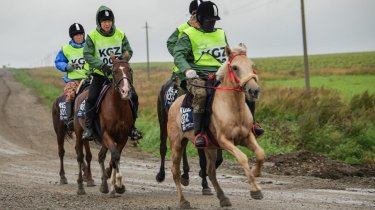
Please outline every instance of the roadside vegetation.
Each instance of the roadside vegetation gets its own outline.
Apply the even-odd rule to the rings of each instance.
[[[375,52],[356,53],[314,55],[309,57],[310,71],[311,94],[307,97],[304,86],[303,58],[298,56],[253,59],[257,66],[257,71],[261,80],[262,94],[260,99],[257,103],[256,118],[266,130],[266,134],[257,141],[263,147],[268,155],[304,150],[320,153],[328,157],[352,164],[375,163]],[[149,72],[145,63],[138,63],[131,65],[135,71],[135,85],[139,96],[140,110],[137,126],[146,134],[140,145],[142,149],[158,156],[159,150],[159,129],[156,111],[156,105],[157,97],[160,87],[170,76],[173,63],[169,62],[154,62],[150,66]],[[52,67],[47,68],[21,69],[12,69],[16,79],[36,90],[45,104],[50,107],[54,99],[62,92],[64,84],[60,78],[63,74]],[[192,156],[198,155],[190,143],[187,152]],[[253,156],[252,152],[242,148],[249,156]],[[232,159],[231,155],[224,153],[225,157]]]

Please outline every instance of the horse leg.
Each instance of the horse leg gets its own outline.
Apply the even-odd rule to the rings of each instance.
[[[252,168],[252,172],[255,177],[257,177],[261,176],[261,169],[263,165],[265,159],[265,155],[264,151],[258,144],[253,134],[251,134],[249,140],[251,141],[246,142],[246,144],[247,148],[252,150],[253,151],[254,151],[256,158],[256,163],[254,168]]]
[[[111,137],[108,133],[109,132],[105,132],[104,131],[103,136],[104,143],[110,151],[111,153],[111,157],[110,164],[112,165],[112,169],[110,181],[110,197],[114,197],[116,192],[115,189],[116,167],[117,169],[120,158],[120,153],[117,148],[116,145]]]
[[[179,207],[183,209],[190,208],[190,202],[185,199],[183,193],[182,194],[181,179],[180,181],[181,175],[180,167],[182,151],[181,145],[177,146],[172,144],[174,143],[171,141],[172,162],[172,164],[173,162],[173,164],[171,169],[173,177],[173,179],[175,183],[178,196],[179,200]]]
[[[84,141],[84,145],[86,153],[86,157],[85,159],[87,164],[85,169],[84,172],[85,172],[84,177],[86,178],[87,186],[88,187],[95,186],[95,183],[92,177],[91,168],[92,152],[91,154],[90,146],[88,141]]]
[[[202,195],[213,195],[210,188],[209,188],[207,180],[207,172],[206,174],[207,169],[207,165],[205,153],[204,149],[198,149],[199,160],[200,168],[199,175],[202,179],[201,185],[202,187]]]
[[[242,167],[244,171],[250,185],[250,194],[253,199],[262,199],[263,197],[263,193],[262,195],[261,189],[256,182],[253,173],[250,169],[247,156],[231,142],[227,139],[221,140],[221,144],[222,148],[226,150],[234,156],[238,161]]]
[[[161,96],[159,95],[157,106],[158,111],[158,115],[160,132],[160,150],[159,148],[160,154],[160,160],[161,158],[160,168],[158,173],[156,176],[156,181],[159,182],[163,182],[165,178],[165,158],[167,150],[167,143],[166,145],[167,139],[167,120],[168,116],[167,115],[164,111],[163,107],[163,103],[160,98]]]
[[[216,173],[216,165],[217,153],[217,149],[206,149],[207,168],[208,175],[210,180],[212,184],[215,189],[217,196],[220,202],[220,206],[223,207],[228,207],[232,205],[228,197],[226,197],[224,193],[217,180]]]
[[[123,194],[126,190],[123,180],[122,181],[123,177],[122,174],[120,170],[120,158],[116,164],[116,176],[115,183],[114,188],[115,186],[115,192],[119,194]],[[122,143],[117,144],[117,149],[119,152],[121,158],[121,153],[126,144],[127,140],[126,139],[123,141],[120,142]]]
[[[107,151],[108,149],[104,146],[102,146],[100,150],[98,155],[98,159],[102,173],[101,180],[102,182],[100,186],[99,191],[102,193],[107,193],[109,192],[107,180],[107,174],[105,168],[104,163],[106,156]]]
[[[65,173],[63,161],[65,152],[64,147],[64,141],[65,129],[63,128],[61,128],[59,134],[57,136],[58,149],[58,153],[60,161],[60,173],[59,171],[60,179],[60,185],[64,184],[68,184],[67,179],[65,176]]]
[[[83,167],[83,144],[81,138],[81,137],[76,135],[76,145],[75,147],[77,156],[78,168],[78,177],[77,181],[78,187],[77,194],[80,195],[86,194],[84,189],[83,186],[82,165]]]
[[[182,159],[183,163],[183,167],[182,165],[183,170],[183,174],[181,176],[181,184],[185,186],[188,186],[189,184],[189,172],[190,168],[188,162],[186,150],[186,146],[187,142],[182,145],[183,151]]]

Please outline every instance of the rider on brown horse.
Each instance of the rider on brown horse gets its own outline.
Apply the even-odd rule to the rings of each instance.
[[[221,29],[214,28],[216,21],[221,19],[219,18],[217,5],[209,1],[200,4],[197,10],[196,16],[200,27],[190,27],[184,30],[174,49],[174,62],[183,74],[178,75],[180,79],[183,80],[187,77],[188,91],[194,96],[192,104],[193,108],[194,134],[196,135],[195,146],[199,148],[202,148],[207,146],[205,138],[201,133],[206,102],[206,89],[197,86],[205,86],[208,74],[215,74],[219,67],[226,61],[225,52],[225,48],[228,44],[226,39],[225,32]],[[260,127],[254,130],[256,133],[260,134],[264,132]]]
[[[69,35],[71,39],[68,44],[63,46],[56,56],[55,63],[56,68],[61,71],[67,73],[63,79],[66,84],[64,88],[65,101],[67,120],[66,124],[70,131],[73,129],[73,113],[74,101],[76,94],[76,90],[80,83],[81,79],[86,79],[87,75],[88,66],[85,62],[83,55],[83,49],[85,45],[85,41],[84,37],[85,33],[84,29],[82,25],[78,23],[73,23],[69,28]]]
[[[178,26],[174,32],[170,35],[167,41],[167,47],[169,52],[173,57],[174,49],[174,48],[178,40],[181,36],[182,35],[184,30],[190,27],[199,27],[199,25],[196,19],[196,11],[198,7],[203,1],[201,0],[194,0],[190,3],[189,7],[190,19],[186,22]],[[172,79],[174,81],[176,80],[177,76],[180,72],[178,67],[174,66],[173,68]],[[186,82],[185,80],[179,81],[183,83],[181,83],[180,86],[184,91],[187,91],[186,86]]]
[[[90,71],[92,71],[93,79],[89,89],[89,94],[85,105],[86,113],[86,128],[83,134],[82,138],[88,140],[93,138],[94,131],[93,130],[93,122],[95,115],[95,103],[99,96],[103,84],[106,80],[106,76],[110,76],[112,67],[112,62],[109,55],[112,53],[117,57],[122,57],[125,51],[127,51],[131,57],[133,53],[125,33],[115,27],[115,20],[114,15],[111,9],[105,6],[100,6],[97,12],[96,17],[97,28],[89,33],[86,39],[87,44],[84,49],[84,56],[86,61],[90,66]],[[138,97],[133,87],[131,95],[132,106],[135,117],[137,117],[138,103]],[[133,126],[132,130],[129,134],[132,140],[137,140],[142,138],[142,134]]]

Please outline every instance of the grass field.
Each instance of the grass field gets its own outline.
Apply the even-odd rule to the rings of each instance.
[[[315,75],[310,78],[310,87],[320,88],[331,89],[337,90],[340,95],[346,100],[350,100],[354,95],[360,94],[366,91],[370,93],[375,93],[375,74],[373,75],[341,75],[319,76],[315,76]],[[266,87],[290,87],[305,88],[305,81],[302,77],[301,79],[293,79],[273,80],[264,82]]]
[[[334,159],[338,159],[351,163],[375,163],[375,83],[375,52],[366,52],[364,53],[353,53],[310,56],[310,62],[312,95],[307,97],[304,90],[303,67],[302,57],[291,57],[261,58],[255,59],[262,89],[261,99],[257,104],[257,120],[261,122],[266,131],[265,135],[259,140],[259,144],[263,147],[268,155],[300,150],[308,150],[324,154]],[[159,151],[159,131],[156,110],[156,102],[160,87],[170,76],[173,64],[169,62],[159,62],[150,64],[150,71],[146,71],[147,67],[145,63],[132,64],[135,78],[134,84],[139,96],[139,117],[136,124],[145,134],[140,146],[144,150],[157,155]],[[60,78],[63,74],[54,68],[17,69],[13,71],[18,80],[35,89],[44,100],[45,104],[51,107],[52,102],[62,91],[64,84]],[[189,143],[188,151],[190,155],[195,156],[196,152]],[[242,149],[249,156],[253,156],[252,152]],[[225,158],[232,158],[229,154],[224,153]]]

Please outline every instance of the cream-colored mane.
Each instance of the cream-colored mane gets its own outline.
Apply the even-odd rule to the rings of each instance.
[[[241,43],[240,42],[239,46],[236,47],[231,49],[231,52],[232,54],[241,53],[247,54],[247,48],[245,44]],[[226,65],[228,61],[228,59],[218,70],[216,74],[216,78],[220,80],[221,82],[223,78],[225,73]],[[227,51],[226,53],[228,53]]]

